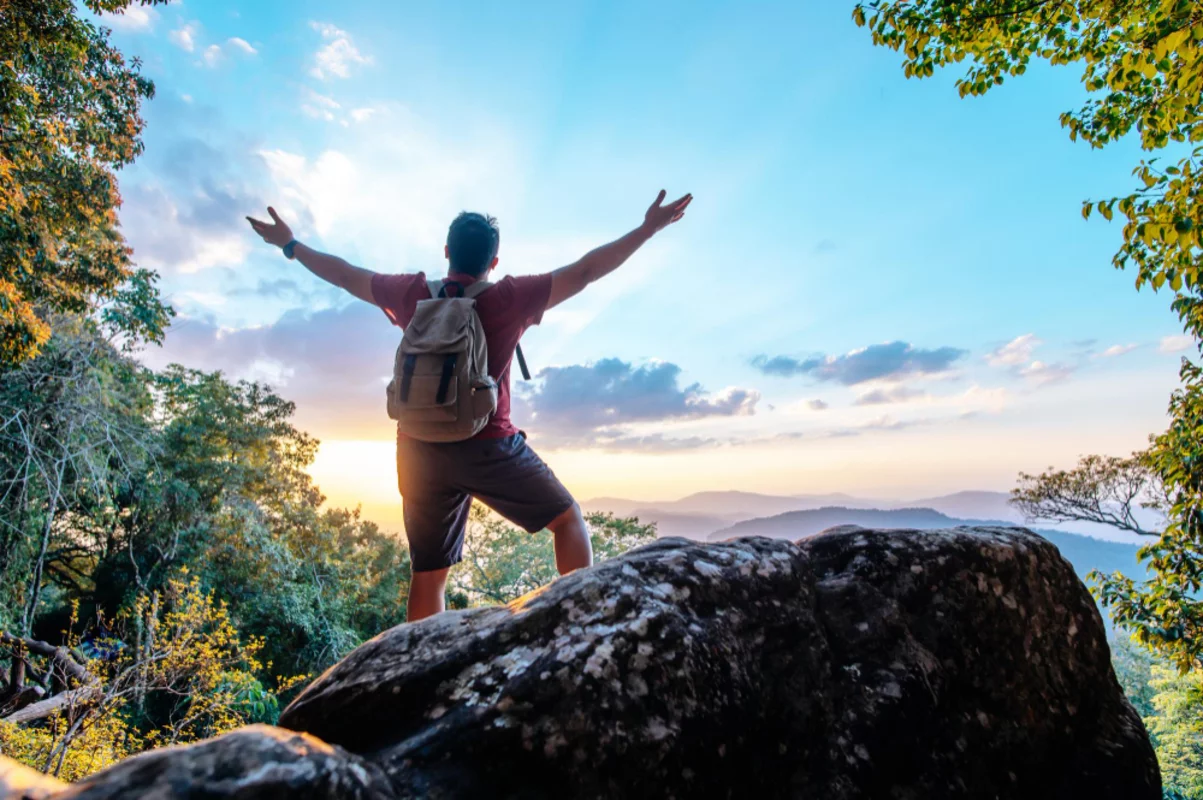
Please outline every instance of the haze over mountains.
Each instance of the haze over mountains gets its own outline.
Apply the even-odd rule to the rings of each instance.
[[[1104,526],[1085,523],[1028,523],[1009,503],[1009,493],[993,491],[964,491],[946,495],[908,500],[884,498],[863,498],[841,493],[824,494],[772,495],[735,491],[704,491],[671,501],[639,501],[610,497],[598,498],[581,503],[587,511],[609,511],[621,516],[638,516],[642,521],[656,521],[661,536],[677,536],[705,540],[715,533],[749,520],[764,519],[791,512],[827,509],[833,524],[856,524],[852,511],[863,510],[892,511],[926,509],[953,518],[945,522],[956,525],[992,522],[1026,525],[1130,544],[1142,542],[1142,538]],[[1137,516],[1153,530],[1159,527],[1154,513],[1139,509]],[[933,527],[882,521],[880,527]]]
[[[682,536],[707,541],[718,541],[745,536],[797,539],[840,525],[850,524],[884,529],[905,528],[924,530],[983,524],[1025,525],[1054,543],[1084,581],[1093,569],[1106,573],[1119,571],[1136,579],[1142,574],[1135,554],[1142,538],[1095,525],[1080,524],[1053,526],[1046,523],[1028,524],[1009,504],[1006,492],[969,491],[908,502],[859,498],[843,494],[781,496],[732,491],[714,491],[697,493],[675,501],[647,502],[602,497],[581,504],[588,511],[606,511],[656,522],[661,536]],[[1102,614],[1110,630],[1110,616]]]
[[[785,496],[733,491],[706,491],[672,501],[636,501],[609,497],[597,498],[581,504],[588,511],[609,511],[621,516],[638,516],[642,521],[656,521],[661,536],[683,536],[696,539],[706,539],[716,532],[749,520],[767,518],[790,512],[826,509],[832,510],[831,519],[842,519],[836,509],[889,511],[903,509],[926,509],[962,520],[986,520],[1022,524],[1024,518],[1008,505],[1008,495],[1000,492],[970,491],[912,501],[877,498],[860,498],[841,493]],[[846,518],[831,524],[856,523],[850,514],[843,514]],[[899,527],[903,525],[886,524],[883,517],[882,527]],[[934,527],[912,525],[908,527]]]

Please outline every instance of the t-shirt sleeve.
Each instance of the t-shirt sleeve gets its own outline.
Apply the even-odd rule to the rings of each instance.
[[[404,328],[413,317],[418,302],[423,299],[428,299],[428,294],[425,273],[409,274],[373,274],[371,288],[374,303],[379,306],[393,324]]]
[[[511,277],[514,292],[513,307],[515,316],[523,320],[525,326],[535,325],[539,324],[550,300],[552,277],[551,272],[538,275]]]

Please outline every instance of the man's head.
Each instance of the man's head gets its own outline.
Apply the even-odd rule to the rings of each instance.
[[[495,218],[477,213],[465,211],[456,217],[450,225],[445,250],[445,254],[450,263],[450,271],[481,277],[485,275],[498,263],[499,229]]]

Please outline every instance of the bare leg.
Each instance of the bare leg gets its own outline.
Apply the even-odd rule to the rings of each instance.
[[[445,591],[449,568],[411,573],[411,580],[407,611],[408,622],[415,622],[445,610]]]
[[[557,569],[561,575],[590,566],[593,562],[593,558],[589,532],[578,504],[574,503],[571,507],[561,514],[547,526],[553,533]]]

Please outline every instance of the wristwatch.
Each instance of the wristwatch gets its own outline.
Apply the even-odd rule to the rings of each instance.
[[[298,240],[294,239],[283,246],[282,251],[285,257],[291,260],[295,259],[294,249],[297,244],[299,244]]]

